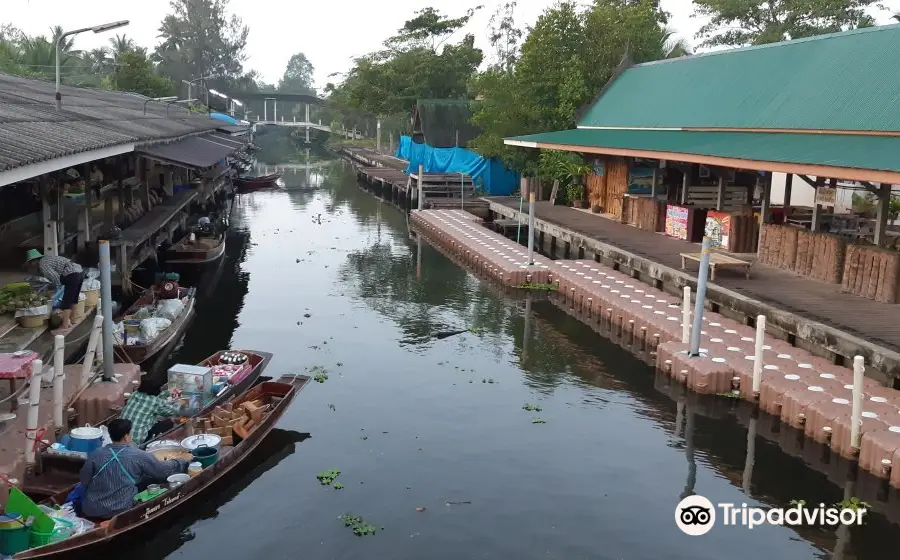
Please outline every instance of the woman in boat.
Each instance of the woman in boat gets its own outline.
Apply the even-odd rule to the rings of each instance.
[[[186,472],[188,461],[176,459],[162,462],[150,453],[139,449],[132,444],[131,436],[132,422],[121,417],[109,422],[108,429],[112,443],[93,452],[88,458],[80,473],[80,484],[83,489],[80,505],[81,514],[91,519],[108,519],[134,506],[134,497],[150,483],[164,483],[169,475]]]
[[[76,263],[64,257],[52,255],[43,255],[35,249],[30,249],[26,255],[25,268],[35,275],[43,276],[56,288],[63,285],[64,291],[60,305],[62,324],[55,334],[64,334],[72,330],[72,309],[78,302],[84,277],[82,267]]]
[[[161,396],[152,394],[153,387],[146,378],[137,389],[128,399],[119,416],[132,422],[131,439],[136,445],[140,445],[159,434],[167,431],[175,425],[173,420],[178,414],[178,409]]]

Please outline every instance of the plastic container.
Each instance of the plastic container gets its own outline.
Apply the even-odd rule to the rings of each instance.
[[[60,439],[60,443],[65,446],[68,450],[86,453],[89,454],[103,445],[103,432],[101,428],[86,426],[72,429],[71,431]]]
[[[217,449],[208,446],[203,443],[191,451],[191,453],[197,463],[198,461],[204,469],[209,467],[217,461],[219,453]]]
[[[29,534],[29,543],[31,548],[47,545],[71,537],[75,531],[75,527],[73,523],[65,519],[54,517],[53,519],[56,524],[55,528],[49,533],[40,532],[32,529]]]
[[[178,391],[184,394],[200,394],[210,392],[213,384],[213,371],[211,367],[180,364],[175,364],[168,370],[167,377],[168,387],[169,391]]]
[[[188,467],[187,473],[191,478],[201,473],[203,469],[203,465],[199,462],[191,462]]]
[[[29,527],[25,525],[21,514],[15,513],[0,515],[0,555],[14,555],[30,548],[29,539]]]
[[[182,484],[183,484],[191,479],[191,477],[189,474],[181,473],[177,473],[167,477],[167,481],[169,484],[169,488],[172,489],[176,488]]]

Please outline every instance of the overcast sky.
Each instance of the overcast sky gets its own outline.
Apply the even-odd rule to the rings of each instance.
[[[267,82],[275,83],[282,74],[290,55],[303,51],[316,67],[316,85],[321,88],[328,80],[329,73],[347,71],[354,57],[377,49],[385,38],[393,34],[416,10],[432,6],[451,16],[462,15],[468,6],[484,5],[465,31],[475,34],[480,47],[489,55],[486,32],[491,14],[504,0],[389,0],[382,2],[359,0],[292,1],[288,0],[231,0],[230,7],[250,28],[247,51],[249,56],[246,67],[259,71]],[[13,24],[30,34],[48,33],[48,27],[58,24],[69,30],[124,19],[132,21],[128,27],[101,35],[89,33],[77,36],[75,47],[83,50],[105,45],[111,35],[124,32],[143,46],[156,46],[159,23],[169,10],[169,0],[1,0],[4,9],[0,13],[0,21]],[[661,0],[663,7],[673,15],[670,25],[681,36],[696,44],[694,35],[703,22],[691,17],[692,7],[688,0]],[[543,10],[554,4],[556,0],[518,0],[517,20],[522,25],[532,25]],[[886,5],[900,12],[900,0],[885,0]],[[878,15],[879,22],[888,22],[889,13]]]

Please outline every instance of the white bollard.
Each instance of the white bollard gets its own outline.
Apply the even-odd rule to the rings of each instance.
[[[65,377],[64,366],[64,359],[65,337],[62,335],[56,335],[54,339],[54,356],[53,379],[54,422],[55,428],[60,429],[64,427],[63,415],[64,409],[64,381]]]
[[[686,344],[690,343],[690,332],[691,326],[690,321],[691,289],[689,286],[685,286],[684,289],[682,319],[682,343]]]
[[[760,392],[761,376],[763,368],[763,350],[765,334],[765,327],[766,319],[764,315],[758,315],[756,323],[756,333],[755,350],[753,367],[752,388],[754,397],[758,397]]]
[[[862,356],[855,356],[853,364],[853,379],[852,400],[851,423],[851,429],[850,440],[852,449],[858,450],[860,446],[860,430],[862,410],[863,386],[864,374],[865,370],[864,359]]]
[[[26,422],[25,460],[27,465],[32,465],[35,461],[35,446],[37,437],[39,414],[39,408],[41,397],[41,378],[43,370],[43,364],[41,360],[36,360],[32,362],[32,367],[29,391],[29,405]]]
[[[83,387],[91,380],[93,365],[99,344],[103,321],[103,315],[98,312],[95,317],[82,367],[80,387]]]

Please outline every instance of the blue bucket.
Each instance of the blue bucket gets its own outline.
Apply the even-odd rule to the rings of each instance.
[[[75,428],[61,438],[60,443],[68,450],[90,454],[95,450],[102,447],[102,431],[98,428],[88,426],[84,427]]]

